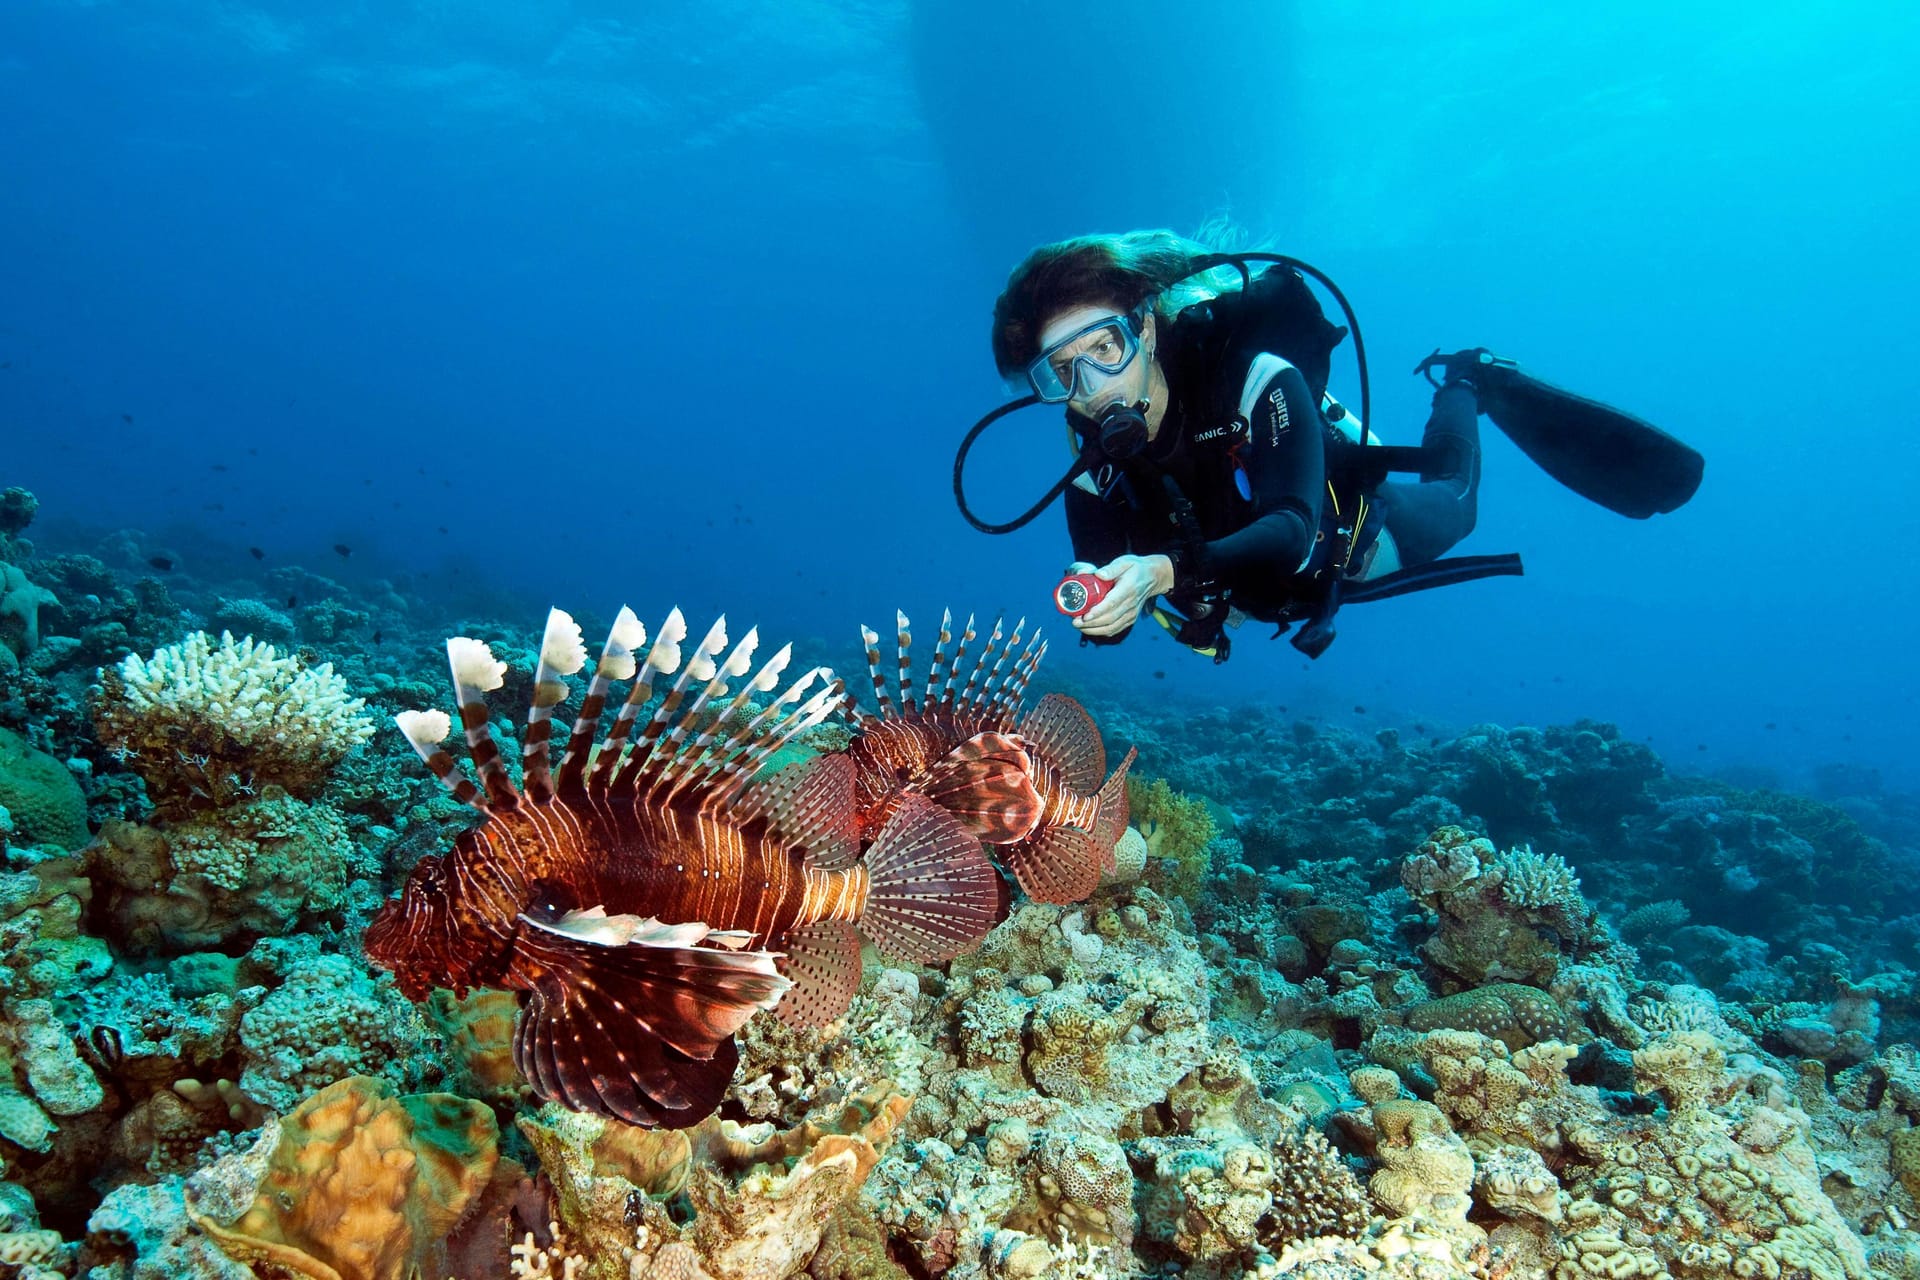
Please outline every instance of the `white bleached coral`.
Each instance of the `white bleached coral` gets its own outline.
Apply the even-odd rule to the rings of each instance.
[[[227,805],[273,782],[298,797],[317,787],[331,767],[374,733],[374,725],[329,663],[315,667],[249,637],[237,642],[229,631],[216,642],[206,632],[197,632],[145,659],[136,654],[104,673],[94,715],[102,742],[131,761],[162,804],[185,808]]]

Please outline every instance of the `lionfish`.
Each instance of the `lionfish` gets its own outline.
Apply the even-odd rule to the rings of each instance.
[[[556,771],[550,765],[553,716],[588,657],[578,625],[557,608],[547,621],[522,742],[521,787],[511,784],[483,695],[502,686],[506,668],[479,639],[447,642],[460,719],[478,783],[439,745],[452,728],[444,711],[404,711],[396,722],[442,784],[484,818],[441,855],[424,857],[367,929],[366,952],[417,1002],[433,988],[501,987],[521,993],[513,1058],[539,1096],[636,1125],[680,1128],[696,1123],[716,1107],[738,1063],[734,1034],[755,1012],[770,1009],[792,1025],[822,1025],[846,1010],[861,981],[860,929],[889,957],[937,964],[976,944],[1006,913],[1008,891],[970,831],[929,799],[909,796],[879,828],[863,860],[851,820],[851,769],[843,757],[825,756],[759,777],[774,752],[839,709],[845,692],[824,667],[810,670],[757,710],[749,695],[774,691],[792,653],[782,647],[728,700],[727,680],[748,676],[758,636],[751,630],[729,652],[723,616],[681,666],[687,623],[675,608],[642,658],[646,629],[623,606],[599,657]],[[634,681],[604,738],[595,741],[615,684]],[[649,719],[640,720],[659,677],[664,691]]]
[[[946,611],[921,698],[910,693],[911,633],[907,615],[897,612],[897,703],[884,673],[877,631],[861,628],[878,715],[854,708],[855,734],[847,753],[857,767],[855,816],[862,836],[877,832],[917,795],[929,798],[958,818],[981,841],[996,848],[1000,860],[1030,897],[1046,903],[1083,901],[1114,866],[1114,848],[1129,820],[1124,777],[1137,755],[1133,749],[1103,784],[1106,753],[1099,729],[1081,704],[1066,695],[1048,694],[1022,717],[1024,693],[1046,649],[1036,632],[1022,648],[1023,619],[1008,633],[999,619],[970,670],[965,669],[968,648],[978,636],[971,616],[955,644],[951,611]],[[964,669],[965,685],[955,689]]]

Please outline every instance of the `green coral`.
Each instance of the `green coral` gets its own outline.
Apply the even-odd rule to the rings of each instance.
[[[1149,856],[1144,881],[1163,896],[1189,901],[1197,900],[1211,868],[1211,844],[1218,831],[1206,800],[1174,791],[1164,779],[1145,780],[1130,778],[1127,785],[1132,822],[1145,839]]]
[[[17,733],[0,728],[0,806],[11,814],[15,843],[49,845],[70,851],[79,849],[89,841],[85,796],[74,777],[57,759],[35,749]]]

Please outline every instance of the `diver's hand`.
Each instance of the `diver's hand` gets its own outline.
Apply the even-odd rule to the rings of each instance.
[[[1174,574],[1170,559],[1164,555],[1140,556],[1124,555],[1104,566],[1090,570],[1098,577],[1113,584],[1106,596],[1089,611],[1073,620],[1073,625],[1085,634],[1104,637],[1118,634],[1133,625],[1147,601],[1174,588]],[[1076,573],[1089,571],[1076,567]]]

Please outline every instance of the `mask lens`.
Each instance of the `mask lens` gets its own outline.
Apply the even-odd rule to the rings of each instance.
[[[1112,317],[1094,323],[1064,338],[1047,349],[1029,367],[1029,380],[1042,401],[1057,402],[1073,399],[1078,381],[1080,391],[1090,391],[1098,381],[1097,375],[1116,375],[1128,367],[1139,348],[1138,339],[1129,325],[1121,317]]]

